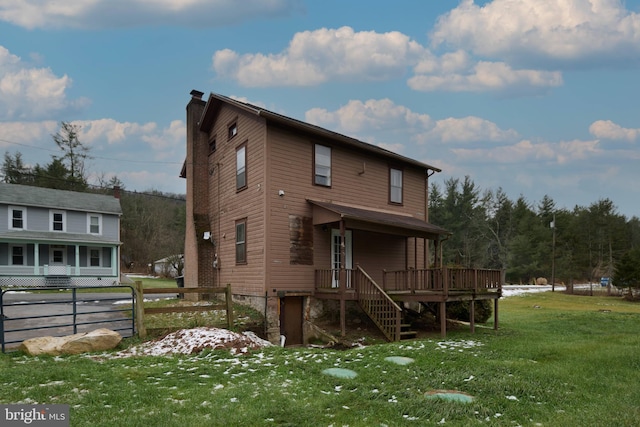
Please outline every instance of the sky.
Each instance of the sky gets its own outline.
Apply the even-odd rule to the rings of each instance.
[[[62,120],[81,126],[80,139],[94,157],[86,165],[92,183],[118,176],[128,190],[185,194],[186,182],[178,176],[185,156],[185,108],[193,89],[225,95],[368,142],[442,169],[430,179],[442,188],[447,180],[470,178],[481,191],[502,189],[513,201],[522,196],[535,208],[545,195],[552,199],[558,209],[572,209],[610,198],[623,216],[640,216],[640,0],[495,0],[491,1],[359,0],[0,0],[0,152],[21,153],[25,163],[46,165],[59,152],[52,139]]]

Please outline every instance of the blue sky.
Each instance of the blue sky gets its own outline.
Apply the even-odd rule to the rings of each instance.
[[[51,137],[62,120],[82,125],[81,139],[95,157],[87,163],[93,181],[117,175],[128,190],[185,193],[185,182],[178,177],[185,151],[185,107],[192,89],[226,95],[375,144],[443,169],[431,179],[442,184],[446,179],[470,177],[482,190],[501,188],[515,201],[521,194],[534,206],[547,194],[561,209],[587,205],[609,197],[624,216],[640,216],[640,0],[495,0],[491,1],[261,0],[0,0],[0,151],[21,152],[26,163],[47,164],[56,149]]]

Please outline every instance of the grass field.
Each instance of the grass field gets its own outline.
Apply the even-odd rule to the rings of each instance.
[[[373,345],[344,351],[306,348],[271,347],[234,357],[227,351],[208,351],[189,356],[114,358],[112,353],[89,356],[48,357],[27,357],[16,352],[0,356],[0,403],[63,403],[71,405],[71,426],[419,426],[428,425],[471,426],[637,426],[640,419],[640,333],[640,306],[615,298],[575,296],[547,292],[507,298],[500,302],[500,329],[478,328],[475,335],[464,329],[450,331],[446,341],[436,337],[398,343]],[[456,390],[474,397],[470,403],[426,397],[433,390]],[[346,368],[358,374],[353,378],[337,378],[322,372],[331,368]],[[414,360],[405,366],[385,359],[394,355]]]

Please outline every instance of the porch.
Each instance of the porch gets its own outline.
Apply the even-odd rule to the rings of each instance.
[[[403,337],[403,302],[439,303],[439,320],[442,336],[446,337],[446,303],[456,301],[470,301],[470,324],[471,332],[475,332],[474,305],[475,300],[494,300],[494,329],[498,329],[498,301],[502,293],[502,274],[501,270],[452,268],[445,267],[435,268],[382,271],[382,284],[377,284],[365,270],[358,266],[354,269],[316,269],[315,274],[314,296],[319,299],[331,299],[340,301],[341,313],[340,321],[343,335],[346,327],[345,311],[345,302],[349,300],[356,301],[390,341],[397,341]]]

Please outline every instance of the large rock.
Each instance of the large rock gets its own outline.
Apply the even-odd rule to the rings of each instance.
[[[50,336],[28,339],[22,342],[19,349],[32,356],[45,355],[78,354],[88,352],[102,351],[115,348],[122,341],[122,336],[118,333],[105,328],[101,328],[90,332],[77,334],[61,337],[52,337]]]

